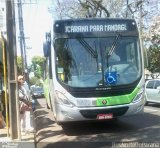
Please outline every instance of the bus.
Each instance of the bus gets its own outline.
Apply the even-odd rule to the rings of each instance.
[[[86,18],[82,19],[74,19],[58,20],[54,21],[53,28],[49,33],[46,33],[46,40],[43,44],[44,57],[46,57],[45,64],[45,75],[44,88],[47,105],[53,112],[56,122],[61,125],[76,121],[92,121],[116,119],[125,116],[135,115],[143,112],[145,103],[144,92],[144,86],[145,82],[144,75],[144,64],[143,51],[141,47],[141,42],[138,28],[134,19],[110,18]]]

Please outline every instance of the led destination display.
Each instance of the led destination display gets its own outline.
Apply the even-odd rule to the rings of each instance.
[[[86,19],[87,20],[79,21],[69,20],[65,21],[61,20],[62,21],[55,21],[54,29],[55,33],[73,34],[76,33],[90,33],[97,32],[101,33],[110,32],[122,32],[135,31],[137,30],[136,23],[132,20],[114,20],[114,19],[110,21],[105,21],[102,19],[96,19],[93,21]]]
[[[70,33],[74,32],[72,33],[79,32],[101,32],[108,31],[106,32],[111,31],[126,31],[127,29],[127,28],[126,24],[116,24],[112,25],[92,25],[86,26],[88,25],[82,26],[65,26],[65,31],[66,33]]]

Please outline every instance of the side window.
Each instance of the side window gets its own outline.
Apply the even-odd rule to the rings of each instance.
[[[154,87],[156,90],[159,85],[160,87],[160,81],[156,80],[158,81],[155,81],[155,85]]]
[[[154,83],[154,81],[149,81],[146,86],[146,88],[148,88],[153,89]]]

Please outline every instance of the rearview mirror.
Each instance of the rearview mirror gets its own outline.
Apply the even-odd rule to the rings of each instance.
[[[49,57],[51,48],[51,33],[50,32],[46,32],[46,39],[44,43],[43,44],[43,53],[45,57]]]
[[[46,41],[44,44],[43,42],[43,51],[44,57],[48,57],[49,55],[49,48],[50,50],[49,45]]]

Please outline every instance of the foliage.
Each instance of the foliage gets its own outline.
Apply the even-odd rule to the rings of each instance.
[[[28,66],[28,71],[30,75],[31,71],[32,73],[33,71],[35,76],[31,77],[29,81],[30,85],[33,85],[42,86],[42,83],[40,79],[43,77],[43,67],[45,58],[40,56],[34,56],[32,59],[32,64]],[[21,56],[17,56],[17,73],[18,75],[23,74],[24,69],[23,71],[22,61],[22,57]]]
[[[160,16],[156,17],[155,16],[153,23],[150,28],[148,36],[148,39],[152,42],[150,43],[158,48],[160,48],[160,26],[159,28],[160,24]]]
[[[40,79],[37,77],[34,77],[30,78],[30,85],[43,86],[43,84],[42,84]]]
[[[43,70],[45,58],[40,56],[34,56],[32,59],[31,71],[34,72],[35,76],[40,79],[41,78],[43,77]]]
[[[22,57],[21,56],[17,56],[17,74],[19,75],[23,73],[22,59]]]
[[[153,73],[160,73],[160,59],[159,61],[160,57],[160,26],[159,28],[160,24],[160,17],[156,17],[153,24],[152,25],[150,29],[148,37],[148,41],[150,41],[150,44],[148,52],[149,61],[149,65],[148,70],[149,70]]]
[[[158,48],[155,46],[150,46],[148,54],[149,59],[148,59],[149,61],[149,65],[148,70],[149,70],[153,73],[160,73],[160,59],[159,61],[160,57],[160,48]]]
[[[114,17],[120,14],[116,13],[119,12],[120,12],[121,8],[122,10],[123,0],[107,0],[109,1],[103,0],[67,0],[68,1],[60,0],[52,0],[53,4],[49,9],[50,12],[59,19],[74,18],[78,18],[95,17]]]

